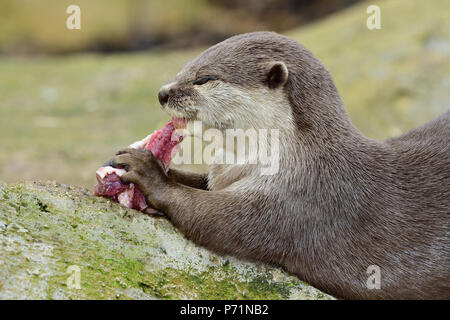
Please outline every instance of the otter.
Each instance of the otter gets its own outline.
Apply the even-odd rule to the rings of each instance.
[[[450,196],[450,111],[430,122],[400,136],[382,142],[365,137],[351,122],[329,72],[306,48],[290,38],[271,32],[257,32],[234,36],[211,47],[186,64],[172,82],[162,87],[158,96],[162,106],[171,116],[200,121],[221,131],[230,128],[276,128],[280,131],[279,172],[273,175],[260,175],[257,164],[213,164],[207,174],[191,173],[173,169],[166,172],[149,151],[126,149],[119,151],[112,161],[115,166],[126,168],[128,172],[121,177],[123,182],[137,184],[150,204],[163,213],[190,239],[196,243],[218,253],[277,266],[335,297],[345,299],[450,299],[450,242],[449,238]],[[379,270],[379,287],[373,288],[367,285],[372,265]]]

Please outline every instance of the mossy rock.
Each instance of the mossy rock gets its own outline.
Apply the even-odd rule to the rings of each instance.
[[[218,256],[184,238],[182,234],[165,218],[156,218],[123,207],[106,199],[92,196],[91,191],[84,189],[51,182],[30,183],[11,185],[0,183],[0,299],[328,299],[332,298],[278,269],[263,265],[240,261],[231,257]],[[79,289],[73,280],[80,274]]]

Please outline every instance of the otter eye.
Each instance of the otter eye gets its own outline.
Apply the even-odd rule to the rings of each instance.
[[[211,80],[215,80],[219,79],[215,76],[205,76],[198,78],[192,83],[195,85],[202,85],[206,83]]]

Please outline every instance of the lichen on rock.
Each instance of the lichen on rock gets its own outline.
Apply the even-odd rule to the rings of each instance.
[[[264,265],[241,261],[234,258],[217,255],[188,241],[166,218],[155,218],[121,206],[106,199],[92,196],[89,190],[51,182],[30,183],[10,185],[0,183],[0,299],[330,299],[331,297],[287,274],[281,270]]]

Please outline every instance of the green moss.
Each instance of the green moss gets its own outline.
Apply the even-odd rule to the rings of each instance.
[[[7,247],[0,247],[0,261],[8,267],[0,271],[0,298],[11,296],[25,298],[70,299],[136,299],[147,298],[170,299],[190,298],[209,299],[284,299],[294,297],[317,298],[317,291],[278,270],[264,266],[240,262],[234,259],[215,255],[190,243],[165,219],[156,219],[122,207],[104,199],[96,199],[86,190],[53,183],[29,183],[31,184],[8,186],[0,185],[0,236]],[[79,266],[81,278],[81,289],[68,288],[66,282],[71,273],[67,273],[70,266]],[[12,285],[7,280],[20,276],[22,285]],[[30,287],[39,288],[36,295],[30,296]],[[273,275],[274,271],[282,277],[275,281]],[[330,298],[324,294],[321,298]]]

